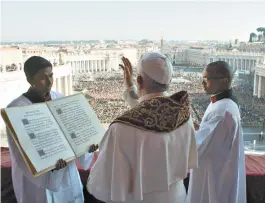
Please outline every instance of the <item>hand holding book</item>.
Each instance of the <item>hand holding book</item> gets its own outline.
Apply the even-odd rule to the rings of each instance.
[[[98,145],[99,144],[95,145],[94,144],[90,146],[89,149],[89,153],[95,152],[99,147]]]
[[[65,160],[61,159],[59,159],[56,164],[55,167],[54,171],[55,170],[58,170],[63,168],[67,166],[67,162]]]

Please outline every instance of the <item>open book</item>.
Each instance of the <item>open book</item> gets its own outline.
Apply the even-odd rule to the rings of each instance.
[[[59,159],[63,159],[68,162],[88,152],[90,145],[99,143],[105,131],[93,109],[92,109],[84,95],[80,93],[44,103],[34,104],[26,106],[6,108],[1,110],[2,117],[6,124],[8,129],[14,140],[32,174],[36,177],[45,173],[55,168],[55,164]]]

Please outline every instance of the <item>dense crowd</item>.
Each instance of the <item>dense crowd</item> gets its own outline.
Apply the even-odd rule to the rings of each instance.
[[[85,76],[74,78],[74,89],[78,91],[82,90],[85,94],[93,107],[102,123],[111,123],[116,117],[120,115],[125,111],[129,109],[122,96],[124,89],[122,72],[113,76],[101,75],[95,78],[90,78]],[[193,118],[200,121],[210,101],[209,96],[204,93],[201,83],[201,75],[198,73],[174,72],[173,79],[169,89],[170,94],[183,90],[187,90],[188,91],[191,104],[191,110]],[[239,102],[241,113],[243,126],[262,126],[265,121],[265,99],[258,99],[252,96],[252,86],[243,82],[235,82],[233,85],[234,92]]]

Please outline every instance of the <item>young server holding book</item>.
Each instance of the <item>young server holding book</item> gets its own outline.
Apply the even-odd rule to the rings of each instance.
[[[79,163],[87,170],[93,157],[93,152],[99,147],[95,145],[88,146],[85,153],[77,155],[73,153],[74,149],[71,144],[66,141],[62,141],[62,137],[58,127],[51,128],[54,118],[47,120],[40,105],[38,111],[26,112],[28,117],[36,114],[36,119],[29,120],[25,119],[19,120],[22,122],[16,122],[15,114],[18,118],[21,111],[11,112],[9,120],[13,127],[9,128],[8,135],[8,143],[11,154],[12,166],[12,175],[14,190],[18,203],[62,203],[64,202],[79,203],[84,203],[83,188],[77,168],[74,160],[76,155]],[[59,93],[51,91],[53,80],[52,64],[44,58],[37,56],[33,56],[26,61],[24,65],[24,69],[27,80],[31,86],[28,91],[11,102],[6,110],[7,113],[10,107],[18,107],[25,106],[34,108],[34,103],[43,103],[63,97],[63,95]],[[37,175],[40,166],[46,164],[48,169],[44,172],[34,177],[34,172],[29,168],[32,164]],[[34,161],[35,152],[38,154],[41,161],[36,165],[37,157]],[[52,139],[48,136],[55,136],[49,146],[43,146]],[[56,160],[54,157],[61,153],[62,156]],[[17,138],[12,135],[12,130],[17,133]],[[57,113],[61,114],[62,109],[57,109]],[[18,143],[20,140],[23,147],[20,148]],[[72,133],[72,137],[76,138],[77,135]],[[56,150],[52,145],[57,143]],[[25,126],[25,132],[23,130],[20,126]],[[27,137],[23,142],[22,136]],[[68,150],[70,145],[73,150]],[[54,161],[51,169],[50,164]],[[69,119],[66,116],[66,121]]]

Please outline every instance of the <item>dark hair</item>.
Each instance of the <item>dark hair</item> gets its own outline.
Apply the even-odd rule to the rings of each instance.
[[[24,66],[24,70],[26,77],[32,78],[39,70],[50,67],[52,68],[52,64],[46,59],[42,57],[38,56],[33,56],[31,57],[25,61]]]
[[[223,61],[215,61],[217,62],[213,62],[209,64],[208,65],[207,67],[213,68],[216,74],[220,75],[228,79],[229,85],[231,85],[233,77],[233,72],[232,68],[227,62]]]

